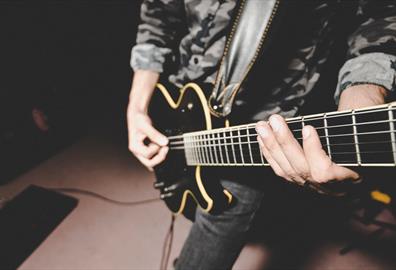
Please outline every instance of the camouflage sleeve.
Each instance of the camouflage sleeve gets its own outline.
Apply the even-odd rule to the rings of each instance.
[[[178,25],[180,25],[183,12],[183,4],[182,0],[144,0],[141,6],[141,22],[138,27],[136,45],[132,48],[131,61],[131,67],[135,70],[141,69],[146,70],[151,70],[159,72],[163,72],[163,66],[167,58],[172,55],[174,44],[177,34]]]
[[[340,70],[337,89],[335,95],[335,99],[338,104],[340,93],[350,86],[360,84],[372,84],[379,85],[390,91],[396,91],[396,9],[396,4],[394,0],[390,1],[386,0],[376,1],[378,0],[359,0],[358,15],[362,22],[355,32],[349,37],[348,42],[349,47],[348,52],[348,60]]]

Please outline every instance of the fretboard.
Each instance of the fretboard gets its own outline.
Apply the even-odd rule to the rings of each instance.
[[[326,113],[285,119],[296,140],[302,145],[302,129],[304,125],[313,126],[317,131],[321,141],[323,149],[334,162],[343,166],[396,166],[396,141],[395,134],[396,103],[368,108],[347,111]],[[180,136],[170,137],[170,150],[184,151],[188,165],[215,166],[265,166],[269,165],[263,156],[257,140],[257,134],[255,130],[255,123],[217,129],[186,133]]]

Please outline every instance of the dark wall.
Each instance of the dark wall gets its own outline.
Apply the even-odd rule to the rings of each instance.
[[[134,43],[140,4],[140,0],[122,1],[110,0],[106,1],[33,1],[0,1],[0,158],[7,160],[10,173],[0,174],[0,180],[10,177],[43,159],[86,132],[89,128],[105,121],[112,121],[122,123],[130,85],[132,71],[129,66],[130,50]]]

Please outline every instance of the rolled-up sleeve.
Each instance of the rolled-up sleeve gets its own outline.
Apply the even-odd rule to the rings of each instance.
[[[171,49],[167,48],[160,48],[153,44],[138,44],[133,47],[132,51],[131,60],[131,67],[135,70],[148,70],[155,71],[160,73],[163,72],[163,66],[168,56],[172,53]]]
[[[175,47],[175,43],[180,27],[183,9],[181,0],[144,0],[141,7],[141,22],[138,27],[138,30],[136,44],[132,49],[130,65],[135,70],[152,70],[160,73],[163,72],[163,67],[165,63],[173,54]]]
[[[337,89],[334,96],[337,104],[342,91],[351,86],[361,84],[372,84],[381,86],[390,91],[396,91],[396,2],[384,0],[382,1],[362,1],[358,11],[358,15],[362,22],[353,34],[351,34],[348,40],[348,53],[347,57],[348,61],[344,64],[339,73]]]
[[[364,54],[349,60],[344,64],[339,73],[337,90],[335,96],[337,102],[342,91],[351,86],[362,84],[372,84],[380,86],[390,91],[396,91],[395,87],[396,83],[396,56],[382,53],[367,53],[369,54]]]

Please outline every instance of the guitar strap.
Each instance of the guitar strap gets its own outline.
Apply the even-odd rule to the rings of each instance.
[[[225,46],[224,53],[219,68],[213,90],[209,98],[209,106],[212,113],[218,117],[224,117],[230,113],[235,95],[240,90],[241,86],[255,62],[265,46],[268,32],[278,8],[280,0],[241,0],[238,11],[232,24],[232,27]]]

